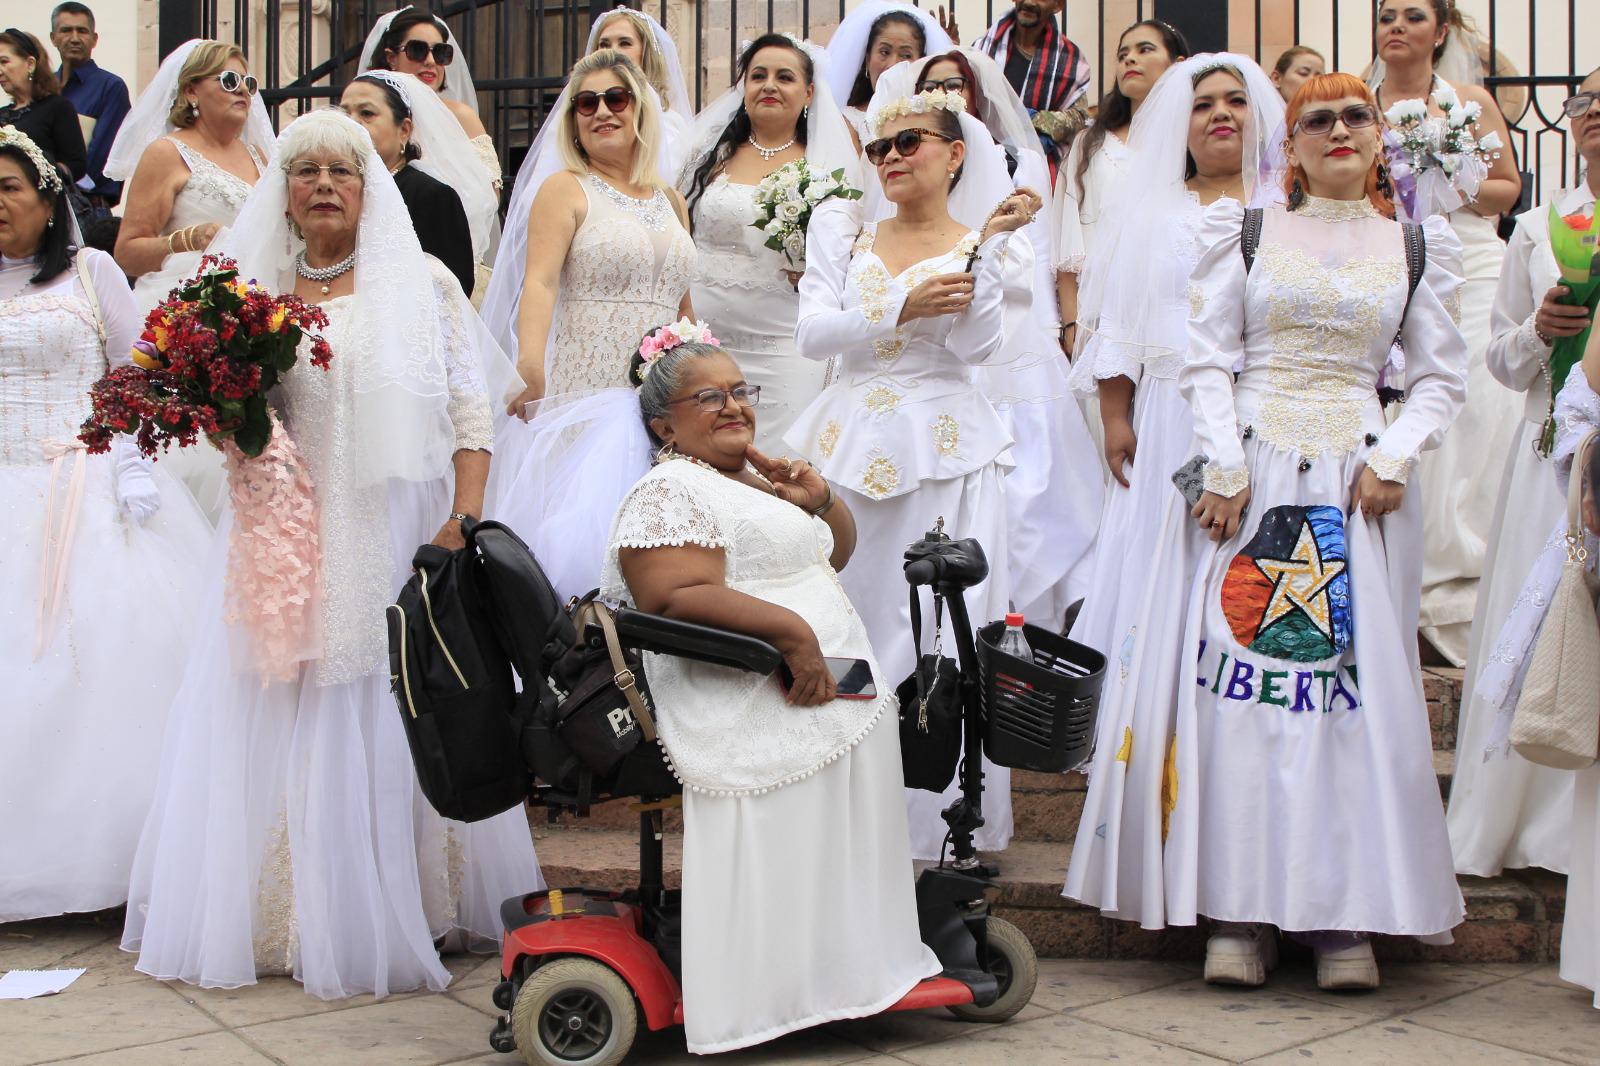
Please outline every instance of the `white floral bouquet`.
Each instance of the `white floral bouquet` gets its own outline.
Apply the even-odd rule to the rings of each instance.
[[[761,181],[755,193],[757,212],[752,225],[766,235],[765,246],[782,254],[788,271],[804,273],[806,233],[814,208],[829,198],[854,200],[862,198],[863,192],[849,185],[842,168],[827,172],[802,158],[784,165]]]
[[[1398,101],[1384,114],[1390,128],[1385,138],[1393,180],[1407,214],[1415,220],[1455,210],[1473,198],[1504,145],[1493,130],[1479,138],[1473,131],[1482,115],[1482,106],[1475,101],[1462,102],[1454,89],[1446,85],[1433,93],[1432,98],[1443,116],[1430,115],[1426,101],[1415,99]]]

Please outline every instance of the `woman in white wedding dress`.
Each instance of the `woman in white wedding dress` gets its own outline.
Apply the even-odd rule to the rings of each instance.
[[[1447,816],[1457,871],[1493,877],[1504,867],[1534,866],[1566,872],[1574,775],[1528,762],[1515,752],[1490,753],[1494,713],[1475,682],[1487,663],[1507,657],[1498,634],[1521,591],[1524,579],[1566,505],[1539,445],[1551,404],[1550,342],[1579,332],[1588,320],[1583,308],[1557,305],[1560,277],[1548,243],[1551,209],[1566,217],[1594,213],[1600,177],[1600,108],[1588,94],[1600,92],[1599,70],[1586,79],[1573,99],[1582,110],[1570,118],[1572,138],[1585,163],[1586,179],[1519,217],[1508,248],[1491,320],[1493,336],[1486,356],[1489,369],[1504,386],[1525,393],[1524,416],[1502,465],[1501,489],[1473,623],[1457,733],[1457,762]]]
[[[481,330],[454,276],[420,250],[402,198],[362,127],[338,111],[322,110],[300,117],[278,138],[280,169],[264,178],[217,247],[271,291],[292,291],[327,311],[331,363],[325,371],[309,364],[309,341],[271,400],[314,485],[318,546],[314,641],[295,655],[263,662],[274,597],[292,592],[233,561],[231,504],[214,537],[187,671],[173,708],[152,809],[135,858],[123,947],[137,953],[141,973],[225,989],[253,983],[259,974],[293,974],[310,994],[326,999],[448,986],[436,943],[491,948],[503,930],[498,910],[505,899],[542,885],[522,809],[468,825],[442,819],[422,797],[390,687],[384,617],[421,542],[460,547],[459,517],[480,513],[495,413],[516,386],[505,358]]]
[[[974,387],[972,369],[1007,350],[1008,301],[1032,290],[1032,251],[1023,229],[1041,204],[1037,194],[1015,191],[1000,148],[980,121],[965,113],[965,98],[941,91],[884,102],[874,111],[876,137],[866,145],[893,215],[862,227],[841,207],[826,203],[813,218],[807,274],[801,279],[797,346],[810,359],[840,358],[838,377],[797,420],[784,439],[792,450],[810,459],[855,512],[861,533],[854,566],[841,577],[891,684],[906,676],[915,664],[908,597],[884,592],[884,577],[901,573],[904,550],[943,518],[950,537],[979,539],[991,564],[988,579],[967,593],[972,617],[985,622],[1005,615],[1010,595],[1007,511],[1002,477],[1013,440],[982,390]],[[950,798],[919,790],[907,790],[913,856],[939,859],[947,827],[939,814]],[[987,824],[976,834],[979,848],[1003,849],[1012,834],[1008,771],[985,762]],[[933,633],[932,604],[925,601],[925,632]]]
[[[611,452],[631,435],[615,428],[637,421],[625,414],[631,391],[625,388],[626,362],[648,332],[692,314],[689,291],[697,260],[679,194],[661,179],[657,168],[660,125],[654,102],[636,66],[619,52],[604,49],[579,60],[558,103],[555,140],[563,167],[542,180],[525,212],[508,215],[506,250],[515,234],[526,234],[526,258],[502,264],[495,272],[485,316],[509,321],[518,369],[528,386],[510,405],[521,418],[506,423],[496,439],[497,460],[488,489],[492,512],[525,538],[561,595],[582,595],[598,583],[609,517],[638,474],[637,455]]]
[[[1469,345],[1468,402],[1441,445],[1423,457],[1418,474],[1422,491],[1426,541],[1421,616],[1422,634],[1451,665],[1463,665],[1500,488],[1494,472],[1520,430],[1522,398],[1499,382],[1489,370],[1484,356],[1491,338],[1490,315],[1506,245],[1497,236],[1498,217],[1516,205],[1522,187],[1511,150],[1504,148],[1477,189],[1464,190],[1467,202],[1447,212],[1450,224],[1463,244],[1466,280],[1462,296],[1462,331]],[[1458,67],[1454,57],[1463,50],[1451,23],[1452,0],[1382,0],[1375,27],[1378,59],[1370,84],[1383,111],[1404,100],[1426,99],[1431,115],[1442,115],[1432,95],[1447,84],[1437,71]],[[1476,134],[1496,133],[1505,146],[1510,136],[1495,100],[1478,84],[1451,84],[1463,103],[1476,102],[1483,110]],[[1419,202],[1406,214],[1417,223],[1450,206]]]
[[[13,563],[0,612],[0,676],[7,678],[7,706],[0,725],[0,877],[0,923],[113,907],[124,903],[138,830],[150,805],[165,722],[191,646],[190,621],[200,581],[193,560],[202,554],[210,531],[181,484],[140,457],[131,439],[117,440],[110,455],[87,455],[76,437],[89,409],[89,388],[113,366],[126,365],[144,322],[121,271],[105,252],[71,247],[75,227],[58,170],[25,134],[7,127],[0,134],[0,403],[0,552]]]
[[[114,179],[128,181],[125,212],[116,247],[117,262],[134,282],[134,294],[141,313],[148,313],[177,286],[193,276],[218,231],[230,225],[267,165],[275,136],[240,49],[231,43],[197,39],[184,43],[167,57],[122,124],[104,169]],[[172,474],[182,479],[213,523],[221,511],[224,492],[221,454],[208,445],[168,452],[158,458]]]
[[[779,647],[795,679],[787,695],[776,679],[664,656],[646,655],[661,743],[684,787],[682,986],[685,1033],[691,1053],[730,1051],[824,1022],[879,1013],[941,967],[918,934],[892,685],[878,665],[866,626],[836,574],[860,567],[852,503],[801,460],[771,459],[752,449],[759,408],[738,365],[714,344],[686,343],[631,365],[640,382],[634,424],[647,420],[661,460],[625,497],[610,531],[603,594],[652,612],[750,634]],[[879,696],[873,700],[836,699],[823,655],[865,659],[870,665]],[[895,571],[867,573],[868,584],[881,594],[902,583]]]
[[[1193,414],[1176,381],[1189,345],[1190,277],[1205,250],[1201,233],[1207,206],[1228,201],[1261,206],[1283,197],[1265,176],[1274,173],[1273,149],[1283,138],[1283,101],[1259,66],[1241,55],[1196,55],[1166,70],[1130,125],[1128,183],[1114,207],[1113,223],[1086,269],[1079,314],[1083,327],[1070,381],[1084,395],[1097,395],[1105,416],[1107,457],[1114,480],[1108,484],[1092,584],[1070,636],[1107,656],[1089,788],[1062,894],[1099,908],[1108,916],[1159,929],[1169,920],[1173,876],[1163,857],[1170,815],[1176,796],[1174,705],[1192,663],[1181,651],[1182,613],[1205,545],[1171,476],[1196,454]]]
[[[797,277],[790,276],[784,255],[765,246],[766,235],[752,224],[757,214],[756,194],[761,180],[785,165],[802,159],[830,174],[843,169],[845,184],[861,189],[858,158],[847,126],[825,81],[816,77],[812,52],[785,35],[767,34],[748,44],[740,57],[738,82],[695,120],[695,145],[678,186],[685,196],[697,250],[698,268],[691,295],[697,313],[711,325],[724,348],[763,392],[757,446],[774,454],[782,449],[782,435],[826,385],[828,363],[804,359],[795,349],[794,332],[798,306]]]

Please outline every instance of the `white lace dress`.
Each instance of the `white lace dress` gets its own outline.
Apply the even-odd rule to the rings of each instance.
[[[751,224],[756,215],[755,186],[730,182],[725,174],[711,181],[696,205],[695,240],[698,251],[698,267],[691,298],[698,318],[708,323],[729,354],[737,361],[748,381],[762,388],[757,415],[757,447],[770,455],[782,455],[784,433],[826,385],[827,362],[808,360],[797,353],[794,336],[799,297],[785,276],[782,255],[764,246],[764,235]]]
[[[686,460],[657,465],[625,498],[612,529],[603,592],[610,599],[629,600],[618,561],[618,550],[694,545],[723,552],[727,587],[795,611],[811,626],[825,655],[872,660],[878,701],[837,700],[811,709],[789,706],[776,678],[647,653],[645,667],[662,743],[684,788],[683,927],[682,979],[686,1036],[690,1052],[705,1054],[734,1050],[832,1020],[876,1014],[941,967],[918,933],[892,685],[877,666],[864,628],[829,561],[834,539],[826,523],[775,497]]]
[[[0,671],[7,688],[5,713],[0,714],[0,922],[114,907],[124,902],[137,833],[150,803],[167,714],[191,645],[193,611],[208,528],[181,485],[160,469],[150,471],[161,494],[161,508],[141,525],[124,514],[117,500],[117,455],[86,456],[75,438],[89,410],[88,390],[112,362],[125,364],[143,323],[125,279],[109,254],[80,251],[101,309],[104,339],[75,265],[42,285],[29,282],[39,267],[31,260],[0,259],[0,551],[11,566],[0,601]],[[48,544],[58,564],[42,562]]]
[[[563,267],[546,366],[547,396],[591,391],[624,385],[628,362],[646,333],[678,319],[681,301],[695,274],[696,256],[693,240],[682,226],[667,194],[659,189],[649,200],[632,199],[591,173],[579,178],[589,203],[587,213],[572,241]]]
[[[347,297],[328,301],[331,368],[314,369],[303,351],[276,398],[288,433],[300,443],[317,491],[322,555],[322,654],[293,682],[265,684],[236,652],[242,634],[224,620],[229,511],[215,534],[189,668],[174,706],[154,804],[138,845],[123,947],[139,953],[138,970],[158,978],[226,988],[254,984],[258,974],[290,973],[318,998],[445,988],[450,979],[434,945],[437,939],[459,929],[471,943],[490,948],[503,931],[498,908],[505,899],[543,886],[522,809],[468,825],[439,818],[421,794],[389,682],[384,611],[406,578],[415,548],[431,539],[451,504],[450,478],[358,488],[352,366],[377,339],[355,335]],[[489,399],[467,346],[463,316],[473,314],[456,282],[438,262],[430,261],[448,349],[449,410],[458,448],[490,448],[492,431]]]
[[[1071,638],[1103,653],[1107,659],[1089,787],[1062,894],[1148,928],[1161,928],[1167,921],[1167,887],[1162,855],[1171,803],[1173,709],[1184,662],[1173,654],[1182,638],[1183,610],[1205,542],[1170,476],[1196,453],[1192,412],[1177,383],[1187,345],[1191,303],[1184,297],[1189,277],[1205,249],[1202,233],[1204,209],[1193,194],[1185,198],[1185,214],[1173,220],[1174,243],[1162,253],[1171,257],[1174,283],[1165,313],[1151,316],[1148,337],[1117,322],[1102,321],[1072,368],[1068,381],[1093,405],[1099,381],[1125,376],[1136,384],[1131,421],[1137,438],[1136,460],[1126,471],[1129,488],[1108,479],[1089,589]]]
[[[251,190],[252,184],[229,172],[177,138],[169,135],[166,139],[176,147],[190,171],[190,177],[174,199],[172,211],[159,236],[165,238],[189,226],[213,223],[223,227],[230,226]],[[213,524],[220,514],[226,489],[221,453],[208,446],[169,451],[156,459],[170,474],[182,480]],[[144,315],[198,270],[203,251],[168,253],[159,269],[138,277],[133,292]],[[265,171],[266,161],[252,145],[246,146],[259,171]]]
[[[1349,513],[1351,493],[1365,469],[1403,484],[1419,452],[1438,441],[1462,405],[1466,384],[1466,347],[1454,322],[1461,285],[1459,245],[1442,219],[1428,222],[1426,271],[1408,309],[1406,260],[1400,224],[1381,217],[1369,202],[1309,199],[1297,212],[1268,208],[1254,267],[1247,276],[1240,250],[1241,207],[1220,202],[1207,215],[1207,252],[1195,272],[1196,310],[1181,385],[1193,404],[1201,450],[1212,457],[1205,484],[1226,495],[1248,486],[1250,509],[1236,535],[1206,548],[1188,601],[1182,640],[1165,654],[1179,664],[1170,830],[1165,846],[1170,924],[1193,924],[1201,913],[1217,920],[1269,923],[1289,931],[1338,930],[1446,939],[1463,914],[1432,762],[1432,745],[1414,636],[1422,561],[1421,493],[1412,480],[1398,510],[1376,520]],[[1387,425],[1375,388],[1396,333],[1403,326],[1408,400],[1397,420]]]
[[[1007,345],[1007,299],[1033,291],[1033,252],[1024,233],[996,235],[979,247],[977,233],[969,233],[951,251],[913,264],[893,276],[874,251],[875,228],[863,229],[848,257],[828,249],[810,256],[801,287],[797,342],[802,353],[819,360],[841,352],[838,377],[791,427],[785,443],[812,461],[837,492],[846,493],[860,531],[855,557],[842,578],[892,686],[907,676],[915,663],[902,552],[943,517],[950,537],[979,539],[990,565],[989,579],[967,592],[967,606],[975,626],[1003,617],[1010,597],[1008,522],[1002,477],[1012,440],[992,405],[973,380],[972,368],[996,357]],[[896,323],[908,293],[929,276],[962,271],[975,247],[979,253],[973,301],[963,313]],[[913,854],[920,859],[938,859],[947,829],[939,813],[959,789],[953,781],[947,797],[908,789]],[[1008,771],[985,762],[985,825],[976,836],[980,848],[1000,849],[1009,842],[1012,826]],[[931,597],[922,596],[925,635],[934,632]]]
[[[1447,818],[1458,873],[1495,876],[1505,867],[1537,866],[1560,872],[1567,871],[1574,774],[1530,763],[1515,753],[1489,753],[1496,715],[1494,701],[1484,698],[1476,681],[1488,662],[1505,659],[1509,653],[1500,643],[1500,631],[1519,596],[1524,580],[1565,510],[1565,497],[1551,473],[1551,464],[1534,449],[1550,409],[1549,349],[1532,330],[1535,311],[1560,276],[1549,247],[1548,205],[1520,216],[1506,255],[1491,322],[1493,335],[1486,358],[1489,371],[1505,386],[1525,394],[1522,420],[1500,465],[1499,496],[1473,620],[1456,746],[1457,760]],[[1556,205],[1564,216],[1594,205],[1595,194],[1585,185],[1562,191]],[[1493,466],[1486,466],[1481,476],[1492,481]]]

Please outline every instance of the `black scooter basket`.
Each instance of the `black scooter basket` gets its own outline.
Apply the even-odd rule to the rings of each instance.
[[[998,620],[979,629],[977,647],[984,716],[984,745],[986,757],[999,766],[1045,772],[1071,771],[1087,762],[1092,754],[1105,657],[1100,653],[1045,629],[1025,624],[1024,632],[1034,657],[1031,663],[1001,651],[997,646],[1005,632],[1005,623]]]

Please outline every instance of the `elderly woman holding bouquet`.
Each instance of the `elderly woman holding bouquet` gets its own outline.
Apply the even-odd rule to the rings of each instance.
[[[112,365],[125,364],[142,325],[128,284],[108,254],[71,244],[72,217],[60,172],[51,158],[20,130],[0,127],[0,350],[0,549],[12,564],[0,610],[0,675],[7,679],[7,709],[0,717],[0,922],[114,907],[125,900],[134,842],[151,797],[167,711],[184,669],[181,642],[170,638],[186,631],[198,582],[190,564],[207,540],[207,525],[179,483],[141,459],[130,440],[104,456],[88,456],[76,437],[87,410],[90,385]],[[129,640],[128,619],[135,618],[152,643]]]
[[[239,987],[263,973],[291,974],[322,999],[447,986],[450,976],[438,957],[440,938],[491,946],[500,932],[499,903],[540,881],[525,822],[518,811],[473,826],[443,821],[422,800],[388,685],[384,615],[420,542],[460,546],[460,519],[479,513],[497,410],[516,387],[504,356],[482,332],[453,275],[421,251],[402,197],[364,130],[344,114],[320,110],[297,119],[279,138],[275,172],[265,176],[217,247],[238,262],[239,275],[296,295],[326,312],[329,358],[319,367],[308,335],[294,364],[269,396],[274,420],[264,451],[252,458],[238,437],[229,447],[230,500],[213,545],[196,645],[172,714],[154,805],[138,846],[124,944],[146,974],[216,987]],[[276,523],[284,534],[264,545],[255,529]]]
[[[767,33],[746,46],[740,58],[738,82],[696,118],[692,153],[681,180],[699,256],[692,292],[695,310],[715,326],[727,349],[764,393],[763,417],[757,444],[766,450],[780,449],[784,431],[825,387],[827,364],[802,358],[793,342],[799,300],[794,282],[805,265],[806,224],[813,207],[825,198],[859,196],[861,177],[849,127],[824,80],[816,77],[812,53],[788,36]]]

